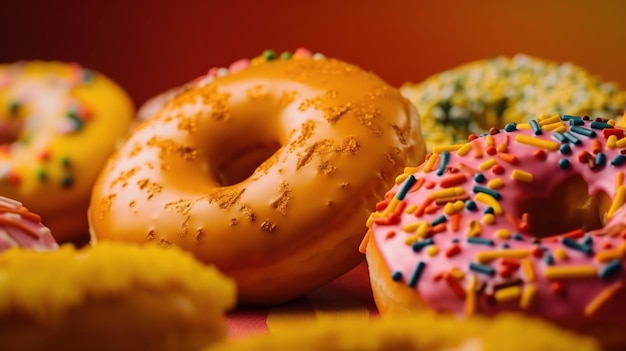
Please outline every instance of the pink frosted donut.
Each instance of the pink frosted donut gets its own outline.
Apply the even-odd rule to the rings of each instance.
[[[626,138],[623,129],[614,126],[614,121],[571,116],[542,116],[528,123],[507,125],[503,130],[492,129],[481,137],[472,136],[466,144],[435,147],[428,160],[418,167],[407,168],[367,222],[369,230],[361,246],[367,257],[376,303],[383,314],[424,309],[464,316],[479,314],[493,315],[505,311],[515,311],[538,316],[570,328],[599,336],[608,347],[626,348],[626,275],[623,268],[626,251],[626,184],[624,178],[626,167]]]
[[[54,250],[58,248],[56,241],[52,236],[49,228],[42,224],[40,216],[23,207],[21,203],[17,201],[6,197],[0,196],[0,253],[12,247],[22,247],[30,249],[43,251]]]

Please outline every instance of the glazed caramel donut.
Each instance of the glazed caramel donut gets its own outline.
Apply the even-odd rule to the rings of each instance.
[[[19,202],[5,197],[0,196],[0,253],[12,247],[21,247],[39,251],[46,251],[58,249],[58,244],[52,236],[49,228],[42,224],[40,216],[31,212]]]
[[[514,311],[539,316],[563,326],[598,336],[607,348],[625,349],[626,279],[623,269],[626,251],[626,185],[624,181],[626,140],[623,129],[614,127],[612,121],[564,115],[542,116],[528,123],[507,125],[503,130],[491,129],[488,134],[462,144],[436,147],[426,162],[419,167],[406,169],[367,223],[370,229],[361,247],[367,254],[372,287],[377,305],[383,314],[426,309],[463,316],[477,314],[493,315],[505,311]]]
[[[605,118],[615,118],[626,109],[626,92],[620,90],[616,84],[605,82],[592,75],[582,68],[571,63],[559,63],[521,54],[510,57],[503,56],[490,59],[474,61],[431,76],[418,84],[406,83],[401,88],[401,93],[415,105],[420,113],[423,135],[429,148],[438,145],[444,145],[464,142],[471,133],[479,134],[492,127],[501,128],[508,123],[519,122],[526,122],[545,111],[554,111],[555,113],[597,116]]]
[[[593,339],[564,330],[537,319],[512,315],[504,315],[494,319],[476,317],[463,321],[447,316],[436,316],[424,313],[390,318],[381,318],[366,320],[352,316],[343,316],[330,319],[320,319],[312,323],[294,325],[280,333],[259,335],[242,340],[228,340],[205,349],[207,351],[301,350],[382,351],[394,350],[411,351],[549,351],[600,351],[599,345]]]
[[[195,351],[226,337],[225,310],[235,305],[235,284],[215,269],[202,264],[183,250],[104,243],[93,248],[88,247],[78,250],[68,244],[53,252],[40,253],[28,250],[10,249],[0,256],[0,333],[3,349],[10,350],[152,350],[184,350]]]
[[[375,75],[340,60],[313,56],[300,49],[292,57],[245,60],[235,62],[225,76],[215,70],[168,103],[159,113],[138,126],[103,170],[94,188],[89,212],[93,241],[125,241],[184,247],[204,262],[213,264],[237,281],[240,304],[272,304],[294,298],[345,273],[362,261],[357,249],[370,208],[393,182],[392,174],[423,158],[424,152],[416,111],[398,92]]]
[[[118,138],[125,133],[133,116],[133,105],[126,93],[116,84],[101,74],[83,68],[76,64],[33,61],[0,65],[0,110],[0,194],[24,202],[32,210],[42,216],[58,242],[74,241],[82,244],[88,240],[88,225],[86,215],[90,192],[101,167],[113,151]]]

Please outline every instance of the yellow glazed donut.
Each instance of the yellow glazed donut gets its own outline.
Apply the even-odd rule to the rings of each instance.
[[[295,54],[276,58],[269,52],[264,58],[234,62],[227,75],[221,70],[214,70],[168,103],[159,113],[138,126],[105,167],[94,188],[89,212],[93,241],[125,241],[180,246],[192,252],[202,261],[213,264],[237,281],[240,304],[272,304],[294,298],[343,274],[361,261],[357,248],[365,228],[363,224],[376,200],[394,180],[392,174],[424,158],[424,144],[420,137],[417,112],[397,91],[376,76],[348,63],[298,50]]]
[[[507,123],[518,122],[525,122],[546,111],[606,118],[617,118],[626,108],[626,92],[620,91],[615,84],[602,81],[580,67],[570,63],[559,63],[521,54],[510,57],[499,57],[471,62],[449,70],[436,74],[417,84],[407,83],[401,87],[401,93],[415,105],[420,113],[424,138],[428,147],[464,142],[470,133],[479,134],[492,127],[501,128]]]
[[[226,320],[223,313],[234,305],[236,296],[234,283],[212,267],[208,267],[195,260],[191,255],[175,248],[169,249],[105,243],[96,247],[77,250],[68,244],[56,251],[43,253],[12,248],[0,256],[0,338],[3,350],[129,350],[158,350],[195,351],[226,336]]]
[[[377,206],[368,223],[371,228],[364,243],[376,305],[383,314],[429,309],[441,313],[451,313],[459,317],[477,314],[492,315],[512,311],[541,317],[560,326],[596,336],[608,349],[626,350],[626,274],[623,267],[626,259],[626,186],[624,179],[626,160],[626,130],[614,126],[614,121],[567,115],[542,115],[528,123],[507,124],[503,130],[492,129],[486,134],[459,145],[436,146],[427,161],[418,167],[409,168],[398,178],[398,183]]]
[[[332,319],[323,319],[307,324],[297,324],[278,333],[251,337],[247,339],[228,341],[209,347],[204,351],[302,350],[383,351],[542,351],[599,351],[600,349],[595,340],[562,330],[539,320],[511,315],[504,315],[494,319],[475,318],[461,322],[451,317],[435,316],[428,314],[411,315],[369,320],[351,317],[336,317]]]
[[[86,242],[88,237],[87,211],[90,192],[101,167],[113,151],[118,138],[125,133],[133,116],[133,106],[131,100],[121,88],[103,75],[83,68],[76,64],[33,61],[0,65],[0,194],[15,199],[28,205],[29,209],[41,215],[58,242]]]

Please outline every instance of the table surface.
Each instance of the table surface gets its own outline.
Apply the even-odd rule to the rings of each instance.
[[[327,285],[317,289],[300,298],[277,306],[258,308],[240,308],[228,314],[228,334],[231,340],[263,333],[271,333],[279,331],[284,326],[292,326],[296,323],[305,323],[318,318],[323,318],[349,314],[364,318],[369,318],[378,314],[371,292],[366,262],[364,262]]]

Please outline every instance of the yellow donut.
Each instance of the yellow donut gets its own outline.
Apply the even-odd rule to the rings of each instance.
[[[118,85],[103,75],[74,64],[51,62],[32,61],[0,65],[0,194],[18,200],[31,210],[41,215],[58,242],[72,241],[85,242],[88,236],[87,211],[90,192],[101,167],[113,151],[119,137],[125,133],[133,117],[134,107],[129,97]]]
[[[181,250],[104,243],[96,247],[77,250],[67,244],[56,251],[43,253],[20,249],[11,249],[0,255],[0,348],[4,350],[104,350],[151,350],[195,351],[226,336],[226,322],[224,311],[235,304],[235,284],[214,268],[203,265]]]
[[[206,351],[298,350],[302,351],[313,350],[371,351],[385,350],[464,351],[596,351],[600,350],[595,340],[565,331],[540,320],[528,319],[515,315],[504,315],[495,319],[475,318],[462,322],[452,317],[436,316],[429,314],[411,315],[377,319],[369,321],[352,317],[338,317],[330,319],[320,319],[305,326],[298,324],[275,334],[267,334],[238,341],[229,341],[209,347]]]

